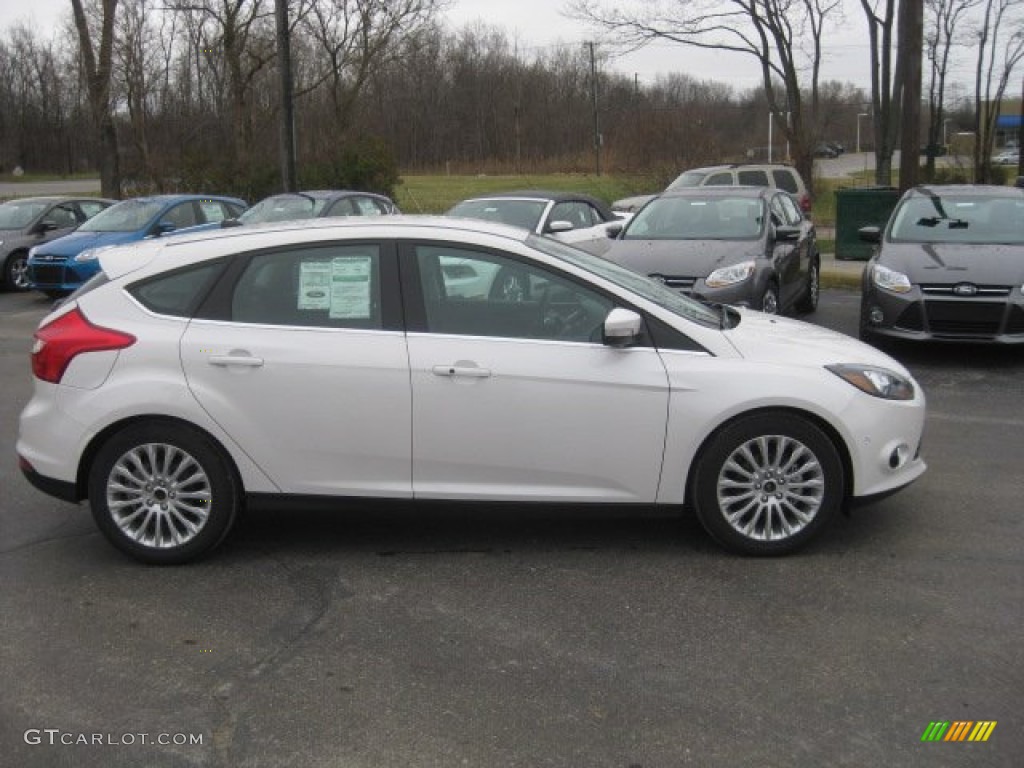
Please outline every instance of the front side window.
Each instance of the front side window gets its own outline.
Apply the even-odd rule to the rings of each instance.
[[[46,216],[44,221],[51,224],[57,229],[63,229],[77,226],[79,222],[74,210],[71,204],[60,204],[52,209]]]
[[[375,199],[367,197],[356,197],[352,199],[352,204],[357,215],[368,216],[374,216],[383,215],[387,213],[383,204]]]
[[[380,247],[375,244],[348,244],[300,248],[261,254],[252,257],[235,286],[231,302],[231,319],[237,322],[279,325],[337,328],[378,329],[382,328],[380,261]]]
[[[198,203],[205,222],[210,223],[214,223],[219,222],[231,216],[230,212],[226,210],[224,205],[217,201],[209,200],[205,200]]]
[[[197,219],[194,206],[191,201],[177,205],[170,209],[160,220],[160,225],[170,225],[178,229],[194,226],[200,223]]]
[[[584,202],[577,201],[561,202],[553,206],[549,219],[550,222],[559,221],[567,221],[571,223],[574,229],[589,228],[601,222],[600,217],[592,206]]]
[[[601,343],[604,320],[614,305],[611,299],[587,287],[538,265],[523,263],[501,255],[448,246],[422,245],[416,248],[428,332],[444,334]]]

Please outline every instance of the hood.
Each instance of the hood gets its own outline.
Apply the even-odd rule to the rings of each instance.
[[[857,363],[881,367],[908,377],[909,373],[903,365],[874,347],[846,335],[794,319],[738,308],[741,318],[737,326],[722,332],[741,356],[749,360],[768,363],[809,365],[823,365],[839,363]]]
[[[879,262],[890,268],[907,274],[914,284],[954,284],[966,282],[982,285],[1000,285],[1019,286],[1024,284],[1024,244],[997,244],[897,243],[885,242]]]
[[[670,240],[616,240],[605,256],[609,260],[643,274],[657,274],[669,276],[705,277],[718,268],[763,256],[763,243],[759,240]]]
[[[656,197],[656,194],[642,195],[629,197],[614,201],[611,206],[613,211],[636,212],[648,202]]]
[[[139,232],[75,232],[56,239],[40,247],[39,252],[49,255],[63,256],[71,258],[88,249],[114,245],[130,242],[140,239]]]

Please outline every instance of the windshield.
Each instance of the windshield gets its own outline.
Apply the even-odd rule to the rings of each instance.
[[[547,205],[547,201],[520,199],[480,199],[463,201],[452,208],[447,215],[502,223],[535,231]]]
[[[7,230],[13,230],[22,229],[27,226],[37,217],[46,210],[48,204],[39,202],[21,202],[13,201],[0,205],[0,229]]]
[[[132,232],[142,229],[164,208],[164,202],[149,200],[127,200],[116,204],[99,213],[80,227],[78,231],[83,232]]]
[[[572,264],[634,293],[675,314],[703,325],[717,328],[721,326],[721,317],[709,307],[674,291],[640,274],[627,269],[607,260],[546,237],[532,235],[525,240],[533,248]]]
[[[933,193],[926,196],[915,196],[904,199],[895,212],[889,236],[889,241],[962,243],[969,244],[1024,244],[1024,196],[937,195]]]
[[[670,184],[667,189],[671,189],[701,186],[702,182],[706,178],[707,174],[702,172],[689,171],[683,173]]]
[[[302,195],[288,195],[274,196],[261,201],[247,210],[237,218],[243,224],[252,224],[307,219],[317,217],[327,202],[326,198],[318,198]]]
[[[704,197],[678,197],[668,196],[655,199],[634,216],[621,235],[622,240],[700,240],[713,239],[736,240],[752,240],[761,237],[765,223],[764,204],[759,198],[710,196]]]

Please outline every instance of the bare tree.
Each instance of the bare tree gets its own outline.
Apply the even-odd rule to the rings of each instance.
[[[573,0],[568,5],[569,15],[592,24],[624,43],[638,46],[660,40],[753,57],[759,64],[768,105],[776,123],[791,144],[795,165],[808,184],[813,184],[813,150],[821,125],[819,85],[823,29],[831,17],[841,13],[841,0],[683,0],[647,2],[636,8],[617,3],[599,4],[586,0]]]
[[[400,50],[394,43],[398,37],[413,34],[433,19],[437,11],[444,7],[445,0],[315,0],[302,25],[324,55],[323,66],[311,82],[300,85],[300,92],[308,92],[322,83],[327,83],[334,114],[334,129],[343,134],[350,122],[352,106],[364,88],[373,67],[382,65],[390,55]]]
[[[977,58],[975,88],[976,114],[976,137],[974,151],[975,179],[976,183],[989,183],[992,178],[990,160],[994,144],[996,124],[1003,98],[1012,72],[1024,58],[1024,0],[985,0],[983,20],[977,31]],[[1005,31],[1004,24],[1008,25],[1011,33],[1000,47],[1000,34]]]
[[[982,0],[925,0],[925,8],[927,16],[925,38],[925,51],[930,70],[929,85],[928,149],[925,178],[929,180],[934,179],[935,165],[935,149],[945,143],[946,137],[944,128],[946,120],[946,85],[953,46],[963,44],[966,36],[964,21],[969,12],[979,4]]]
[[[100,0],[100,6],[92,16],[99,15],[95,24],[91,24],[82,0],[71,0],[82,60],[85,72],[93,125],[98,137],[100,156],[101,193],[108,197],[121,197],[121,181],[118,142],[111,100],[114,30],[118,0]],[[99,33],[99,48],[95,47],[94,40],[97,26]]]

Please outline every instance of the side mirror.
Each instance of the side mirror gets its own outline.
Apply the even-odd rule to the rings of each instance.
[[[553,233],[558,233],[570,231],[574,229],[573,225],[570,221],[562,220],[557,220],[549,223],[547,230]]]
[[[58,228],[56,222],[49,220],[43,220],[37,224],[33,231],[37,234],[44,234],[48,232],[54,231]]]
[[[220,224],[220,228],[230,228],[242,226],[241,222],[236,218],[229,218],[221,220]]]
[[[858,229],[858,236],[861,241],[872,243],[879,243],[881,240],[881,229],[876,226],[866,226]]]
[[[775,227],[775,239],[780,242],[785,241],[791,242],[799,239],[801,231],[800,226],[780,225]]]
[[[620,348],[630,346],[638,340],[641,334],[643,322],[641,316],[634,311],[622,308],[613,308],[606,317],[603,327],[603,341],[608,346]]]
[[[175,231],[177,227],[173,223],[167,222],[161,222],[153,227],[152,232],[153,235],[158,237],[169,233]]]
[[[605,227],[606,236],[610,239],[616,239],[621,234],[624,229],[624,223],[615,222],[610,224]]]

